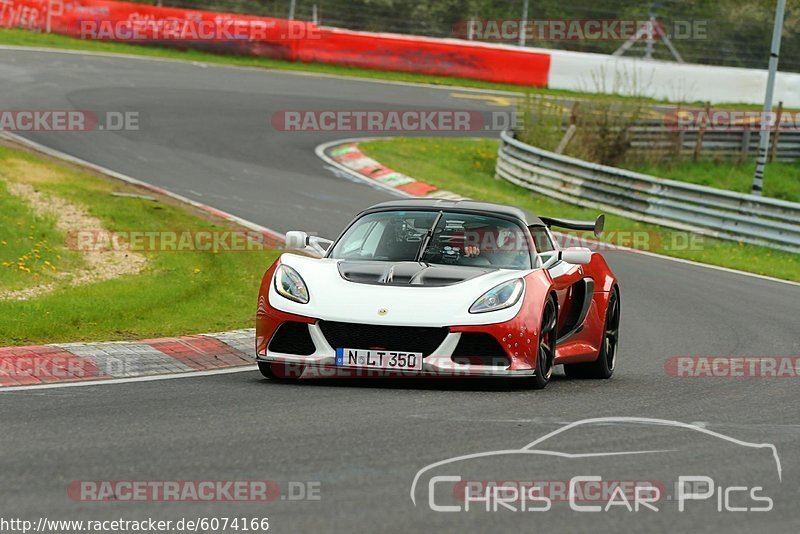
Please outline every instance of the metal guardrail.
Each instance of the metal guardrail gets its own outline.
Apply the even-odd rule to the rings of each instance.
[[[639,151],[668,153],[673,157],[692,155],[696,152],[698,157],[703,159],[722,158],[743,160],[757,157],[761,131],[757,124],[749,127],[731,126],[727,129],[709,128],[705,129],[693,128],[680,128],[668,125],[666,119],[656,120],[648,118],[639,121],[629,129],[629,137],[631,148]],[[769,160],[792,162],[800,159],[800,129],[784,127],[779,129],[772,128],[770,137]],[[561,129],[565,134],[572,123],[572,117],[565,114],[562,119]]]
[[[710,129],[703,132],[700,157],[718,156],[743,159],[753,158],[757,155],[760,136],[760,131],[756,129],[747,129],[740,128],[725,131]],[[692,154],[698,142],[699,130],[678,131],[666,129],[662,126],[636,126],[631,129],[631,144],[633,149],[662,150],[679,156],[683,154]],[[773,147],[775,159],[781,161],[794,161],[800,159],[800,130],[781,130],[776,144],[773,130],[770,142]]]
[[[540,194],[576,205],[599,209],[638,220],[718,238],[745,242],[800,253],[800,203],[791,202],[722,190],[677,181],[662,179],[622,169],[591,163],[531,146],[514,139],[512,131],[501,133],[502,142],[499,149],[496,173],[498,177]]]

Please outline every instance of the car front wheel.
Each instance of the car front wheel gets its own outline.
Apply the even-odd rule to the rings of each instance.
[[[552,376],[556,351],[557,329],[557,308],[555,298],[549,297],[543,310],[541,326],[539,334],[539,341],[535,372],[535,376],[530,379],[530,384],[533,389],[542,389],[547,386]]]

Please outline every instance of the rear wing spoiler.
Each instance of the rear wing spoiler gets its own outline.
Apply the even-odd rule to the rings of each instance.
[[[587,231],[592,231],[596,237],[600,236],[604,228],[605,216],[601,214],[593,221],[562,219],[547,217],[540,217],[540,218],[548,228],[553,227],[576,230]]]

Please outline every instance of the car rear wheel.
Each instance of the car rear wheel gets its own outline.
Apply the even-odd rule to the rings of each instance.
[[[305,366],[295,365],[290,365],[274,362],[258,362],[258,366],[261,373],[264,377],[277,381],[292,381],[298,379],[302,374]]]
[[[534,389],[542,389],[546,387],[552,377],[556,347],[557,333],[557,307],[554,298],[550,297],[547,301],[543,310],[536,364],[536,371],[535,376],[531,378],[530,386]]]
[[[600,379],[607,379],[612,376],[615,368],[619,339],[620,311],[620,301],[617,287],[612,290],[607,308],[603,337],[597,359],[593,362],[573,364],[565,364],[565,374],[571,378]]]

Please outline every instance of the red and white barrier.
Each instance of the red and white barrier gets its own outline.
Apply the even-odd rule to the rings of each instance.
[[[765,98],[767,70],[714,66],[643,59],[557,50],[549,50],[551,57],[548,87],[594,93],[609,92],[630,93],[635,85],[644,95],[671,101],[708,101],[712,103],[740,103],[761,104]],[[776,80],[775,101],[783,101],[786,107],[800,107],[800,74],[795,73],[779,72]]]
[[[495,82],[540,87],[547,87],[550,58],[548,51],[502,45],[476,43],[455,39],[440,39],[391,34],[360,32],[333,28],[322,30],[321,37],[318,41],[308,41],[298,48],[298,61],[336,64],[383,70],[397,71],[466,78]]]
[[[466,78],[519,85],[592,92],[620,92],[643,91],[646,95],[667,100],[756,103],[763,102],[766,70],[724,67],[645,60],[596,54],[529,48],[466,41],[324,28],[305,22],[204,11],[159,7],[108,0],[83,0],[79,2],[60,0],[1,0],[0,5],[0,27],[19,27],[39,31],[49,31],[74,37],[157,43],[266,57],[294,61],[326,63],[374,69]],[[778,73],[776,100],[790,107],[800,107],[800,73]],[[618,83],[621,78],[635,83]]]
[[[309,23],[281,19],[152,6],[106,0],[83,0],[79,3],[56,0],[6,0],[0,3],[0,26],[52,32],[80,38],[158,43],[240,53],[294,61],[327,63],[375,69],[460,77],[541,87],[546,86],[550,55],[543,52],[504,46],[476,44],[454,39],[435,39],[321,28]]]

